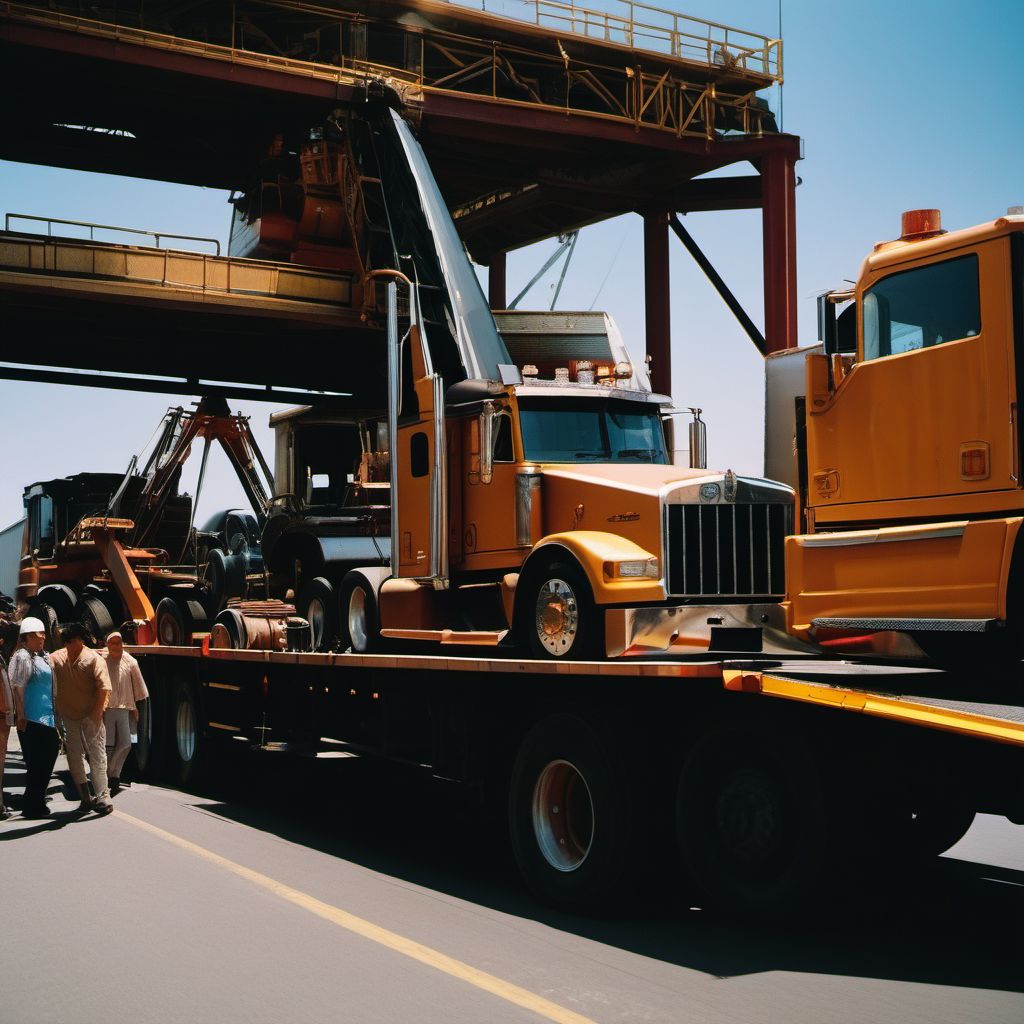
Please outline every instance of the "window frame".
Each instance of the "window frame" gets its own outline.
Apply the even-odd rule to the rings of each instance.
[[[980,337],[983,330],[980,254],[975,248],[947,258],[904,268],[877,278],[862,294],[859,303],[860,313],[858,317],[861,340],[860,362],[867,363],[896,356],[923,352],[943,347],[951,342],[963,341]],[[953,264],[959,262],[972,262],[974,267],[973,277],[975,288],[978,327],[974,334],[966,334],[945,339],[938,343],[922,344],[920,348],[868,355],[868,326],[869,322],[868,299],[875,290],[901,277]],[[891,324],[904,322],[887,313],[886,320],[888,327],[888,347],[892,347]],[[878,347],[881,347],[882,334],[878,329]],[[880,328],[881,319],[876,312],[875,318]]]

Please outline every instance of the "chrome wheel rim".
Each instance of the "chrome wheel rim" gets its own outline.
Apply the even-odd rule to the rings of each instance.
[[[310,601],[307,610],[307,619],[310,625],[311,640],[314,649],[319,648],[323,638],[326,613],[323,603],[319,598],[315,598]]]
[[[176,736],[179,755],[183,763],[188,763],[193,759],[196,747],[196,736],[195,719],[191,703],[187,700],[183,700],[179,703],[176,718]]]
[[[366,591],[360,586],[356,586],[350,596],[347,617],[348,629],[352,650],[358,652],[366,652],[368,645],[368,635],[366,609]]]
[[[567,873],[578,869],[585,861],[591,848],[594,832],[594,815],[593,802],[585,778],[573,764],[564,760],[557,760],[548,764],[540,774],[534,788],[532,807],[532,817],[535,836],[542,855],[547,863],[556,870]]]
[[[553,578],[546,581],[540,589],[536,603],[535,618],[536,635],[540,643],[548,652],[557,657],[571,652],[579,627],[579,608],[576,596],[570,585],[562,579]]]

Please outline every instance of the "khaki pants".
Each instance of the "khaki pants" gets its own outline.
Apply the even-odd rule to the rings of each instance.
[[[86,784],[87,778],[86,758],[91,771],[92,783],[97,800],[109,800],[106,749],[106,731],[102,720],[98,726],[91,718],[87,717],[77,721],[64,719],[67,761],[72,778],[76,785]]]
[[[126,708],[106,709],[103,718],[106,734],[106,749],[108,753],[108,775],[112,778],[119,779],[125,761],[131,749],[130,711]]]

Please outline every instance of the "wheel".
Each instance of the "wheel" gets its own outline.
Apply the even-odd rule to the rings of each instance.
[[[58,622],[62,624],[70,622],[75,618],[75,609],[78,599],[77,594],[69,586],[58,584],[51,584],[43,587],[38,591],[37,600],[52,607],[57,617]]]
[[[140,775],[151,780],[159,779],[166,769],[167,749],[167,726],[165,702],[166,698],[162,691],[155,685],[150,688],[150,697],[138,703],[139,716],[137,738],[134,750],[136,766]]]
[[[215,548],[209,552],[208,569],[211,609],[215,613],[223,608],[230,597],[245,597],[246,583],[244,558],[227,554],[219,548]]]
[[[94,640],[98,643],[104,642],[106,638],[115,628],[115,622],[105,602],[95,592],[82,595],[77,606],[77,613],[78,621],[91,633]]]
[[[348,574],[342,582],[339,605],[340,633],[340,646],[342,650],[350,648],[354,653],[365,653],[378,649],[380,645],[379,626],[379,614],[376,596],[372,587],[362,574],[354,572]]]
[[[37,598],[30,607],[28,614],[40,619],[44,623],[46,637],[45,644],[47,650],[51,652],[58,650],[62,645],[59,628],[60,624],[56,611],[50,604]]]
[[[208,752],[208,743],[205,737],[200,705],[195,686],[186,682],[180,682],[176,689],[174,712],[174,751],[176,760],[178,780],[182,786],[188,787],[197,784],[201,779],[205,770]]]
[[[820,786],[820,773],[810,752],[795,737],[774,736],[765,729],[751,726],[722,728],[704,735],[693,747],[681,770],[676,802],[677,837],[683,860],[694,884],[711,905],[737,912],[772,915],[798,907],[821,881],[828,867],[829,827]]]
[[[537,574],[528,574],[521,619],[521,631],[526,632],[526,643],[532,656],[538,658],[594,659],[604,657],[604,637],[603,618],[594,603],[589,582],[579,566],[569,561],[552,562]]]
[[[511,777],[508,812],[512,846],[521,874],[532,891],[545,902],[572,909],[585,909],[615,901],[621,896],[630,861],[630,846],[637,838],[631,825],[631,799],[624,773],[612,760],[599,732],[581,718],[561,714],[541,721],[526,736],[517,755]]]
[[[159,643],[164,646],[188,646],[191,642],[191,633],[186,624],[182,610],[175,598],[165,597],[158,602],[155,612],[156,632]]]
[[[333,584],[324,577],[317,577],[312,579],[302,587],[296,602],[297,614],[310,623],[311,650],[323,650],[334,646],[339,639],[338,600]]]
[[[210,633],[210,646],[217,648],[244,649],[248,646],[248,637],[244,619],[241,613],[233,608],[227,608],[220,612],[214,623]]]

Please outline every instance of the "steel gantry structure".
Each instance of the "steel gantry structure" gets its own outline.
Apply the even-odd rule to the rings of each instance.
[[[428,0],[323,0],[243,0],[186,4],[139,0],[105,8],[86,3],[0,3],[0,67],[7,96],[16,96],[0,146],[0,158],[236,190],[247,189],[276,144],[288,149],[339,104],[353,104],[383,88],[394,94],[417,131],[471,257],[489,267],[491,307],[504,308],[506,252],[630,211],[643,215],[647,344],[655,389],[667,393],[671,381],[669,239],[679,213],[760,208],[763,220],[764,352],[796,345],[795,258],[795,167],[801,140],[779,131],[762,92],[782,80],[782,41],[636,3],[605,2],[601,10],[547,0],[529,2],[518,20],[466,5]],[[235,380],[239,361],[208,356],[203,377]],[[87,357],[53,351],[52,364],[90,368]],[[5,281],[0,293],[8,308],[21,303],[17,282]],[[156,372],[157,345],[150,357],[134,359],[137,373]],[[755,172],[705,177],[710,172],[746,162]],[[739,306],[714,272],[709,276],[736,313]],[[97,326],[90,339],[102,347],[104,328]]]

